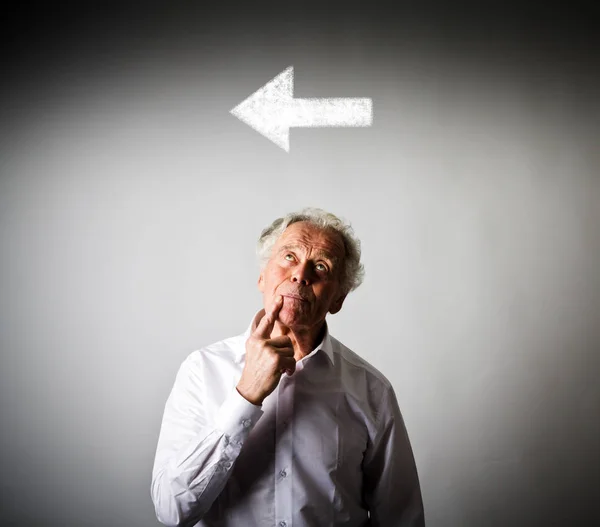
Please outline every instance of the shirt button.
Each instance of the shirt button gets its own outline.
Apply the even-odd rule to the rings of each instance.
[[[285,470],[281,470],[279,474],[282,478],[285,478],[287,476],[287,472]]]
[[[286,527],[287,525],[288,524],[284,521],[280,521],[279,523],[279,527]]]
[[[251,425],[251,420],[247,419],[245,419],[242,421],[242,425],[246,428],[249,428]]]

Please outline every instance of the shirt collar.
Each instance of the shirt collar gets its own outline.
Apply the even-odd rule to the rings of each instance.
[[[325,320],[325,331],[324,336],[320,343],[305,357],[312,355],[321,349],[326,355],[332,364],[334,363],[332,340],[329,331],[327,322]],[[256,322],[260,320],[264,314],[264,309],[261,309],[255,316],[246,330],[243,334],[243,340],[244,346],[246,341],[249,337],[254,327]],[[245,355],[245,348],[239,351],[241,355]]]

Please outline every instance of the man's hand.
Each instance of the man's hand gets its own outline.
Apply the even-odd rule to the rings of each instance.
[[[270,312],[265,314],[246,342],[246,361],[237,389],[240,394],[250,402],[256,405],[261,405],[263,401],[276,388],[285,370],[291,375],[295,370],[296,364],[292,342],[288,336],[281,336],[271,339],[270,336],[276,320],[283,303],[283,298],[279,295]]]

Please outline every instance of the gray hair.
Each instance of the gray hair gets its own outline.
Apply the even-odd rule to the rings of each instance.
[[[266,265],[270,258],[274,246],[287,227],[294,223],[304,221],[309,223],[323,230],[329,230],[337,232],[342,238],[345,249],[345,256],[341,276],[341,287],[344,295],[356,289],[362,282],[365,274],[363,265],[360,261],[361,253],[361,242],[355,235],[351,225],[334,215],[318,208],[305,208],[300,211],[290,213],[273,221],[271,225],[263,229],[257,243],[257,253],[261,269]]]

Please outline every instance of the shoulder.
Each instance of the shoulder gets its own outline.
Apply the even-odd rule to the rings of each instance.
[[[216,410],[236,383],[243,366],[240,360],[240,351],[244,349],[244,341],[243,336],[235,336],[216,342],[193,351],[183,360],[177,372],[171,394],[172,404],[179,407],[186,412],[199,412],[199,408],[210,411]]]
[[[193,351],[184,359],[180,367],[179,374],[200,374],[205,375],[235,367],[240,364],[240,359],[242,359],[244,354],[245,336],[241,334],[218,341]]]
[[[337,339],[331,336],[333,350],[336,357],[341,363],[341,368],[348,370],[353,370],[356,372],[362,372],[368,381],[384,390],[392,389],[392,385],[388,378],[377,368],[370,363],[364,358]]]

